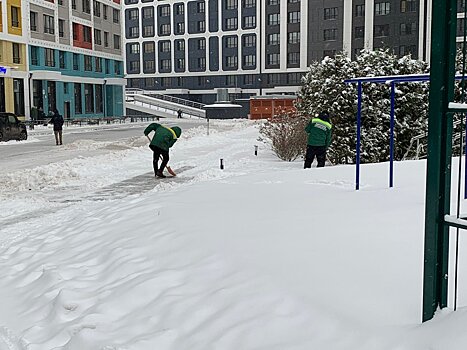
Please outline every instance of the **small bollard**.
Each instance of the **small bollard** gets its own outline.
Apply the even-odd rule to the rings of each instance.
[[[258,154],[258,146],[256,145],[254,146],[255,150],[255,156],[259,155]]]
[[[223,159],[220,159],[220,169],[223,170],[224,168],[224,166]]]

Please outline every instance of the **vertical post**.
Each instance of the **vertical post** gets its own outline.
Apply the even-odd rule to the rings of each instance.
[[[454,87],[456,44],[457,0],[433,1],[431,60],[429,106],[428,135],[425,221],[424,263],[423,298],[423,309],[422,322],[430,320],[438,307],[443,308],[447,306],[448,276],[449,229],[444,223],[444,216],[450,212],[450,193],[452,141],[452,113],[448,113],[448,103],[453,99]]]
[[[361,133],[361,115],[362,93],[362,84],[359,80],[358,85],[358,99],[357,120],[357,134],[356,155],[356,190],[359,190],[360,184],[360,147],[361,139],[360,141]]]
[[[389,187],[392,188],[393,186],[394,154],[394,130],[395,108],[395,83],[393,80],[391,83],[391,101],[390,122],[390,160],[389,181]]]
[[[464,199],[467,199],[467,114],[464,114],[464,118],[465,135],[466,141],[464,145],[464,158],[465,156],[464,165]]]

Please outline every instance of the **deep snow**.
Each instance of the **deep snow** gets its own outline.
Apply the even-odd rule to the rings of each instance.
[[[59,152],[70,152],[66,160],[0,176],[0,350],[13,349],[172,349],[177,350],[238,349],[394,349],[401,350],[436,349],[465,349],[467,345],[467,290],[465,269],[460,271],[458,312],[446,309],[438,313],[433,321],[420,325],[423,260],[423,229],[425,161],[395,163],[396,188],[387,189],[387,163],[362,166],[361,191],[354,191],[354,166],[340,166],[303,171],[301,162],[280,162],[264,144],[258,143],[258,124],[246,121],[221,121],[212,123],[209,137],[204,126],[184,132],[171,153],[171,168],[183,170],[176,179],[155,180],[151,174],[151,155],[145,138],[118,141],[126,148],[111,148],[107,142],[73,143]],[[107,150],[93,157],[80,156],[80,149],[98,149]],[[465,266],[466,243],[462,237],[460,266]],[[221,157],[226,165],[224,170],[218,169]],[[259,145],[259,155],[254,157],[254,145]]]

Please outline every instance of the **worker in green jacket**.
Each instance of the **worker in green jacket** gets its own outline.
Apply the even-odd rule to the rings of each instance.
[[[310,168],[316,155],[318,164],[317,167],[325,167],[326,152],[331,143],[332,133],[332,125],[330,121],[329,113],[324,111],[320,113],[318,117],[312,118],[304,130],[308,133],[308,138],[307,151],[306,151],[304,167],[305,169]]]
[[[169,150],[175,143],[181,134],[181,129],[177,126],[171,127],[167,127],[157,123],[151,123],[144,131],[144,135],[148,136],[151,131],[154,131],[154,135],[151,140],[149,147],[153,152],[153,165],[155,176],[158,177],[164,178],[166,177],[163,173],[164,168],[166,167],[169,161]],[[161,155],[162,157],[162,162],[159,168],[158,166],[158,162]]]

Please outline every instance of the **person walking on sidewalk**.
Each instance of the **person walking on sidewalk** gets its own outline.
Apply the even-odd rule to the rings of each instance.
[[[51,119],[49,123],[53,124],[54,133],[56,142],[56,145],[62,145],[62,130],[64,122],[63,118],[59,113],[57,109],[54,109],[54,111]]]
[[[308,140],[304,166],[305,169],[310,168],[316,155],[318,164],[317,167],[324,167],[326,159],[326,152],[331,143],[332,133],[332,125],[330,121],[329,113],[325,111],[322,111],[317,118],[312,118],[304,130],[308,133]]]
[[[148,134],[154,131],[154,134],[152,138],[149,146],[153,153],[153,167],[156,178],[157,177],[165,178],[166,177],[163,173],[164,168],[166,167],[170,159],[169,154],[169,150],[175,143],[181,135],[181,128],[177,126],[170,127],[170,128],[157,123],[151,123],[144,131],[144,135],[149,138]],[[162,162],[159,168],[158,161],[162,155]]]

